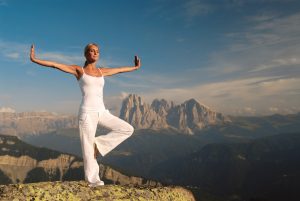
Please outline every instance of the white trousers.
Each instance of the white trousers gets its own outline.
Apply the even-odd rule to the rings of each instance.
[[[79,127],[81,143],[83,159],[84,164],[85,180],[92,185],[103,183],[100,179],[99,174],[99,166],[96,159],[94,157],[94,144],[96,145],[101,155],[104,156],[126,139],[131,136],[134,130],[132,126],[125,121],[117,117],[112,115],[108,110],[104,110],[100,112],[79,112]],[[111,130],[110,132],[105,135],[101,135],[97,137],[95,137],[96,132],[98,124],[102,126]]]

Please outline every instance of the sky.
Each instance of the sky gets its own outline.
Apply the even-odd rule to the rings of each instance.
[[[77,114],[81,99],[81,94],[77,81],[74,76],[54,69],[43,67],[33,63],[29,59],[30,46],[34,43],[37,58],[68,64],[84,65],[83,50],[86,44],[93,42],[100,45],[100,54],[99,67],[116,67],[133,65],[134,54],[141,58],[142,67],[137,71],[120,74],[105,78],[104,99],[107,108],[118,114],[121,102],[128,94],[136,94],[142,97],[145,102],[150,104],[154,98],[169,100],[179,104],[192,98],[216,111],[229,115],[268,115],[276,113],[283,114],[298,113],[300,108],[300,1],[296,0],[152,0],[107,0],[0,0],[0,112],[9,111],[21,112],[28,111],[45,111],[68,114]]]

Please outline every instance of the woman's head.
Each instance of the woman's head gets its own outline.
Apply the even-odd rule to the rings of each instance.
[[[99,47],[98,45],[94,43],[91,43],[87,45],[86,46],[84,50],[84,55],[87,61],[90,62],[94,62],[98,60],[99,58]]]

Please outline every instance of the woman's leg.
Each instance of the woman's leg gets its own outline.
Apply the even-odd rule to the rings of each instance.
[[[105,184],[100,180],[99,173],[99,166],[96,159],[94,157],[94,145],[95,137],[98,121],[98,113],[96,112],[92,112],[88,113],[81,113],[79,116],[79,127],[81,143],[83,159],[84,164],[85,180],[88,181],[91,186],[101,185]]]
[[[95,142],[99,151],[102,156],[104,156],[108,153],[118,145],[132,135],[134,129],[130,124],[123,120],[113,115],[107,110],[104,111],[104,112],[100,114],[99,120],[99,124],[111,130],[108,134],[96,137]]]

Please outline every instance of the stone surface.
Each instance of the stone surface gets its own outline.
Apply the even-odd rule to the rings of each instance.
[[[181,187],[158,187],[136,186],[106,185],[93,188],[89,187],[85,181],[71,181],[69,182],[47,182],[24,184],[0,185],[0,201],[7,201],[31,200],[50,201],[55,200],[68,201],[95,200],[99,201],[101,200],[108,201],[125,200],[132,201],[136,200],[143,201],[158,201],[156,200],[165,201],[195,201],[193,194],[189,191]]]

